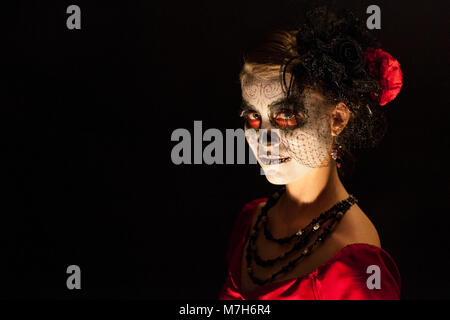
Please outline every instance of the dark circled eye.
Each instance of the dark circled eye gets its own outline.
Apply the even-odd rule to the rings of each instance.
[[[247,125],[254,129],[259,129],[261,124],[261,118],[259,114],[255,112],[249,112],[246,116]]]
[[[283,128],[293,128],[298,126],[298,120],[295,114],[291,112],[287,111],[288,112],[279,112],[274,118],[275,123],[279,126]]]

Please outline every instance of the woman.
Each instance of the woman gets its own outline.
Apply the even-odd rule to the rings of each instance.
[[[245,55],[240,77],[243,103],[241,115],[244,119],[247,140],[270,183],[284,186],[273,197],[257,199],[245,205],[235,223],[227,254],[229,269],[228,277],[220,293],[220,299],[400,299],[401,278],[395,262],[388,252],[382,249],[376,228],[358,205],[356,198],[348,193],[341,181],[339,173],[345,174],[351,166],[354,149],[366,146],[374,146],[383,136],[385,127],[383,106],[397,96],[402,84],[402,76],[399,64],[392,56],[380,49],[363,22],[348,11],[339,16],[322,7],[309,12],[305,23],[296,30],[272,32],[259,47]]]

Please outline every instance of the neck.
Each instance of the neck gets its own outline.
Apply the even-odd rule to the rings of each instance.
[[[340,180],[335,163],[333,160],[328,167],[315,168],[301,178],[293,182],[286,185],[286,191],[278,202],[278,214],[282,224],[289,225],[302,224],[308,222],[319,215],[322,212],[333,206],[335,203],[348,197],[349,195]]]

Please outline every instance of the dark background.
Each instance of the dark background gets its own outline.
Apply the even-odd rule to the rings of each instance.
[[[242,50],[254,43],[267,30],[280,25],[294,23],[299,15],[316,1],[152,1],[111,3],[107,1],[78,1],[17,1],[3,12],[1,76],[0,140],[1,150],[1,265],[0,296],[4,298],[89,298],[216,299],[226,275],[225,253],[232,226],[242,204],[276,190],[259,172],[258,165],[174,165],[171,161],[171,132],[177,128],[187,128],[192,134],[194,120],[201,120],[204,128],[238,128],[242,125],[238,116],[240,89],[237,77]],[[389,132],[378,148],[361,154],[354,176],[344,184],[359,199],[361,207],[377,227],[383,246],[396,260],[403,279],[402,295],[403,299],[427,299],[448,298],[450,258],[448,235],[449,217],[448,151],[449,147],[448,120],[448,5],[443,1],[340,1],[338,7],[351,8],[363,18],[368,5],[377,4],[381,9],[382,29],[378,32],[383,48],[399,60],[404,74],[404,85],[398,97],[386,107],[390,125]],[[72,264],[81,266],[82,290],[66,289],[66,267]],[[81,6],[81,30],[67,30],[65,9],[72,4]]]

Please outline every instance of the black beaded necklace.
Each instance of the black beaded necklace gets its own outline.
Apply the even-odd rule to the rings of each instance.
[[[267,228],[267,213],[271,207],[273,207],[280,197],[285,191],[285,186],[282,189],[272,195],[267,201],[265,205],[262,209],[252,230],[247,233],[247,241],[250,236],[249,244],[246,251],[246,258],[248,267],[247,270],[250,277],[255,284],[262,285],[273,280],[280,274],[285,273],[294,268],[298,261],[302,258],[309,255],[314,247],[324,240],[336,223],[337,223],[353,204],[357,203],[357,199],[351,195],[346,199],[339,202],[313,220],[304,228],[298,231],[292,235],[284,238],[275,239]],[[282,244],[288,243],[297,238],[297,241],[289,251],[282,253],[278,258],[263,260],[257,253],[255,243],[259,230],[258,226],[261,220],[263,222],[264,232],[266,239]],[[272,266],[278,261],[303,248],[302,254],[291,261],[277,272],[273,274],[270,278],[264,280],[259,278],[254,275],[252,265],[252,257],[258,265],[265,267]],[[328,220],[331,220],[312,244],[305,248],[305,246],[314,234],[318,232]]]

